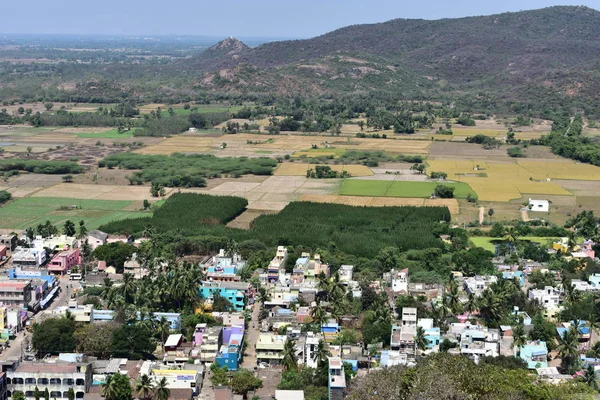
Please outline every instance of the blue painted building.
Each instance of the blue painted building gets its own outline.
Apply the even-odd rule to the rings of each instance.
[[[169,323],[171,330],[181,330],[181,313],[176,313],[156,312],[151,315],[154,320],[159,320],[164,317]],[[92,322],[96,322],[113,321],[115,312],[112,310],[93,310],[92,317]],[[138,321],[141,320],[141,313],[137,312],[137,317]],[[144,318],[149,320],[149,315]]]
[[[221,367],[226,367],[231,371],[236,371],[239,367],[243,355],[242,346],[244,338],[244,326],[231,326],[224,328],[222,332],[223,344],[215,358],[215,362]]]
[[[198,296],[206,300],[212,301],[214,293],[218,293],[222,297],[228,300],[232,305],[235,311],[243,311],[246,303],[246,297],[250,289],[250,284],[245,282],[208,282],[204,281],[199,289]]]
[[[520,347],[519,352],[519,357],[527,363],[529,369],[546,368],[548,365],[548,350],[545,341],[532,341]],[[515,346],[515,354],[517,350]]]
[[[525,282],[525,277],[522,271],[506,271],[502,272],[502,278],[508,280],[517,281],[521,287],[524,286]]]

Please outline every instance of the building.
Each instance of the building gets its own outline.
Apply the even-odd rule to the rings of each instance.
[[[344,391],[346,387],[345,375],[343,367],[343,362],[341,358],[337,357],[329,357],[328,387],[329,393],[329,400],[342,400],[344,397]]]
[[[139,372],[140,375],[148,375],[154,382],[158,382],[164,378],[171,393],[170,399],[190,399],[199,395],[203,384],[204,368],[203,364],[185,364],[173,368],[151,361],[144,361],[141,366]]]
[[[469,357],[476,361],[481,357],[487,356],[494,357],[499,356],[499,347],[500,335],[499,330],[483,328],[478,326],[466,329],[460,334],[460,353]]]
[[[416,308],[408,307],[404,307],[402,310],[402,317],[401,315],[402,326],[416,326],[417,324],[417,310]]]
[[[27,398],[34,398],[35,389],[36,387],[43,393],[47,388],[51,398],[62,399],[70,398],[68,394],[70,388],[74,389],[76,399],[83,399],[86,393],[88,393],[92,383],[92,367],[91,363],[62,361],[60,359],[49,362],[26,362],[20,363],[17,361],[7,369],[7,377],[8,394],[9,398],[15,391],[20,391],[24,393]]]
[[[546,318],[552,318],[561,310],[560,291],[552,286],[547,286],[543,289],[530,289],[529,291],[528,298],[531,300],[537,300],[541,304],[544,309],[544,314]]]
[[[303,390],[276,390],[275,393],[275,400],[303,400],[305,399],[304,392]]]
[[[285,343],[287,339],[287,335],[277,335],[273,333],[260,333],[257,339],[256,346],[256,354],[257,362],[265,362],[271,364],[279,364],[283,358],[283,352]]]
[[[306,335],[304,343],[304,350],[302,356],[302,363],[307,366],[313,368],[317,368],[317,362],[315,358],[315,354],[318,348],[318,344],[323,339],[322,335],[316,334],[309,331]]]
[[[400,271],[396,271],[392,269],[390,273],[391,283],[391,288],[392,292],[397,293],[408,293],[408,270],[407,268]]]
[[[222,336],[222,344],[215,358],[215,361],[219,366],[228,368],[228,370],[235,371],[238,369],[242,359],[243,353],[242,347],[244,336],[244,325],[231,326],[228,326],[223,329]]]
[[[13,306],[24,309],[28,308],[32,299],[32,286],[30,280],[7,280],[3,281],[0,281],[0,304],[9,306]]]
[[[354,266],[352,265],[342,265],[339,270],[338,272],[340,277],[340,281],[342,282],[346,282],[347,283],[352,281]]]
[[[235,311],[243,311],[246,301],[247,296],[253,294],[251,285],[246,282],[229,282],[225,281],[215,282],[204,281],[199,289],[199,297],[205,299],[207,305],[211,305],[215,293],[217,293],[231,303]]]
[[[517,356],[527,363],[529,369],[545,368],[548,367],[548,350],[545,341],[531,341],[517,349],[515,346],[515,356]]]
[[[497,283],[498,279],[496,276],[490,275],[492,276],[481,276],[469,277],[464,279],[464,287],[467,293],[471,293],[475,295],[475,296],[479,296],[494,283]]]
[[[199,359],[201,362],[210,363],[214,362],[220,348],[222,341],[222,326],[208,327],[206,323],[201,324],[197,324],[193,336],[191,357],[195,359]]]
[[[16,234],[10,234],[8,235],[0,235],[0,245],[5,246],[9,248],[11,252],[14,251],[17,246],[18,239]]]
[[[278,246],[275,257],[271,261],[267,269],[267,279],[268,283],[275,283],[281,280],[281,278],[285,273],[285,264],[287,260],[288,254],[287,248],[283,246]]]
[[[55,255],[52,259],[48,265],[48,271],[55,274],[62,275],[60,276],[67,274],[71,269],[75,268],[79,265],[81,261],[79,252],[79,248],[75,248],[62,251]]]
[[[91,323],[93,320],[93,305],[90,304],[86,305],[78,305],[76,300],[72,300],[68,302],[68,306],[60,306],[53,310],[52,309],[52,314],[60,315],[64,316],[68,313],[73,317],[76,322],[80,322]]]
[[[211,258],[210,262],[203,266],[206,268],[208,281],[238,281],[241,279],[239,275],[237,275],[238,271],[246,266],[246,262],[242,260],[240,255],[234,254],[231,256],[226,255],[225,250],[221,249],[218,255]]]
[[[440,328],[433,326],[434,322],[433,319],[426,318],[422,318],[418,320],[417,326],[423,328],[424,332],[424,336],[427,341],[426,348],[430,350],[433,349],[440,344],[441,337],[441,333]]]
[[[142,268],[142,267],[137,257],[137,253],[134,253],[130,259],[124,262],[124,273],[132,274],[135,279],[140,279],[146,276],[146,270]]]
[[[38,279],[45,280],[49,286],[53,286],[56,282],[56,277],[53,275],[48,273],[48,270],[45,268],[34,268],[17,266],[8,270],[8,275],[10,279]]]
[[[100,246],[101,246],[107,243],[108,235],[108,234],[99,230],[92,230],[88,232],[87,241],[90,246],[93,250]]]
[[[30,267],[37,268],[43,265],[46,261],[46,252],[44,248],[25,248],[17,247],[12,255],[13,263],[14,268],[21,267],[25,268]]]
[[[530,198],[529,201],[528,207],[530,211],[537,212],[546,212],[546,213],[550,212],[550,204],[548,200],[535,200]]]
[[[33,247],[42,249],[43,248],[48,248],[54,251],[60,251],[77,248],[79,241],[74,237],[63,235],[46,238],[42,238],[41,236],[37,236],[32,243]]]

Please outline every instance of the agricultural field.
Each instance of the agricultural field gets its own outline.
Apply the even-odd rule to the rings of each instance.
[[[434,191],[435,187],[441,182],[422,182],[400,181],[364,180],[344,179],[341,186],[340,194],[346,196],[357,196],[390,197],[423,198],[429,198]],[[455,188],[454,194],[456,198],[466,198],[469,194],[475,197],[475,193],[467,184],[459,182],[456,183],[444,182],[444,185],[451,186]]]
[[[311,149],[300,151],[294,152],[292,155],[293,158],[298,158],[309,157],[307,158],[316,157],[329,157],[338,158],[344,154],[348,150],[340,148],[318,148],[316,149]]]
[[[281,163],[273,175],[280,176],[306,176],[307,169],[314,169],[316,165],[295,162],[293,163]],[[369,176],[374,174],[368,167],[361,165],[329,165],[331,169],[339,172],[346,171],[353,176]]]
[[[109,222],[126,218],[137,218],[151,215],[151,213],[140,211],[142,202],[95,200],[87,200],[68,198],[38,197],[29,197],[12,201],[0,208],[0,228],[19,230],[37,226],[48,220],[55,225],[62,225],[66,220],[77,221],[84,220],[88,229],[94,229]]]
[[[227,156],[253,156],[258,151],[272,151],[276,154],[290,154],[297,151],[304,151],[316,145],[323,148],[327,144],[334,146],[338,151],[345,150],[377,150],[400,154],[427,154],[431,142],[415,140],[353,138],[339,138],[328,136],[291,135],[270,135],[248,134],[223,135],[216,137],[209,137],[192,134],[184,134],[168,138],[155,145],[145,147],[136,152],[143,154],[170,154],[175,152],[194,153],[214,152]],[[226,148],[221,150],[223,142],[227,144]]]
[[[305,194],[300,197],[298,201],[304,201],[320,203],[341,204],[354,206],[377,207],[395,207],[399,206],[428,207],[447,207],[452,215],[457,215],[460,211],[459,202],[455,199],[435,199],[413,198],[372,197],[368,196],[355,196],[333,195]]]
[[[79,138],[104,139],[120,139],[133,137],[136,129],[132,129],[121,133],[119,133],[117,129],[107,130],[102,132],[96,133],[90,133],[86,132],[76,133],[76,136]]]
[[[521,198],[524,194],[547,195],[557,195],[572,196],[570,192],[551,180],[555,177],[569,175],[583,179],[594,176],[600,168],[567,161],[556,162],[534,161],[525,160],[516,162],[504,163],[480,160],[443,160],[438,159],[429,161],[429,171],[442,171],[448,173],[448,179],[461,181],[469,184],[477,194],[481,201],[508,201]],[[559,172],[563,168],[570,172]],[[600,179],[600,175],[595,179]]]
[[[501,238],[487,237],[470,237],[470,240],[474,246],[480,247],[486,250],[493,252],[495,251],[494,241],[501,241]],[[519,240],[532,242],[539,243],[545,245],[549,245],[560,238],[554,237],[543,237],[525,236],[523,237],[519,237]]]
[[[141,201],[146,200],[151,200],[148,186],[134,186],[130,185],[126,186],[116,185],[79,184],[75,183],[59,183],[59,184],[42,189],[30,195],[34,198],[37,197],[67,198],[97,200]],[[173,189],[166,187],[166,196],[170,195]]]

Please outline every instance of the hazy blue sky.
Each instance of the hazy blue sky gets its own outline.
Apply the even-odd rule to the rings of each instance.
[[[538,8],[554,5],[586,5],[600,10],[600,0],[553,1],[549,0],[453,0],[250,0],[177,0],[173,1],[137,0],[57,0],[53,1],[43,0],[13,1],[3,1],[1,12],[3,16],[0,26],[0,33],[91,33],[120,34],[185,34],[227,36],[311,37],[351,24],[380,22],[395,18],[419,18],[432,19],[478,15]]]

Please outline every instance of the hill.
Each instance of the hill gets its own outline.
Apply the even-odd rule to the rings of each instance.
[[[454,19],[430,20],[395,19],[384,23],[349,26],[312,39],[266,43],[253,49],[237,45],[234,54],[209,51],[184,62],[206,73],[204,84],[235,90],[266,89],[282,92],[314,90],[325,92],[339,90],[349,91],[379,89],[403,90],[410,94],[425,93],[453,93],[474,90],[498,91],[509,96],[531,98],[538,94],[577,97],[589,99],[596,98],[600,84],[600,12],[586,7],[569,7],[557,6],[538,10]],[[222,79],[213,82],[210,74],[218,71]],[[236,87],[238,77],[245,83]],[[216,46],[231,46],[223,42]]]

